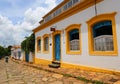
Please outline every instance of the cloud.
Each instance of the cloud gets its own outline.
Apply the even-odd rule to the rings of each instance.
[[[13,24],[13,22],[6,16],[4,16],[0,14],[0,30],[1,28],[0,35],[0,45],[4,45],[6,46],[16,44],[16,45],[20,45],[23,40],[24,40],[26,36],[28,36],[32,33],[32,29],[33,29],[39,25],[40,25],[39,22],[45,14],[57,5],[56,0],[35,0],[35,4],[34,2],[33,5],[24,12],[23,16],[20,17],[23,17],[22,23],[21,21],[17,21],[17,24]],[[15,4],[13,1],[12,4]],[[22,9],[22,6],[21,7]]]
[[[39,7],[34,10],[31,9],[33,8],[30,8],[26,11],[24,17],[25,15],[24,21],[25,21],[32,24],[32,25],[41,20],[42,19],[41,16],[42,16],[47,12],[46,9],[42,8],[43,7]]]
[[[56,6],[56,2],[55,4],[56,0],[53,0],[49,1],[51,0],[46,0],[45,3],[46,4],[48,5],[48,8],[52,8]]]

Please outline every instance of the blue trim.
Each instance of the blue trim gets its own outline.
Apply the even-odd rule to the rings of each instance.
[[[55,36],[55,60],[60,61],[60,34],[59,34]]]
[[[69,32],[70,40],[73,40],[74,39],[73,35],[79,33],[79,30],[77,29],[75,29]]]
[[[29,63],[29,53],[26,53],[25,59],[27,63],[28,61]]]
[[[107,26],[112,26],[112,22],[110,21],[104,21],[96,23],[93,27],[93,36],[96,37],[97,36],[96,29],[97,29]]]
[[[97,29],[105,26],[111,26],[112,25],[111,21],[102,21],[104,22],[100,22],[94,25],[93,28],[93,29]]]

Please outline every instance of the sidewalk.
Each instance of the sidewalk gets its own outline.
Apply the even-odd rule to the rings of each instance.
[[[21,63],[16,62],[18,61],[13,61],[9,59],[8,63],[7,64],[3,58],[1,61],[0,59],[0,84],[90,84],[92,83],[87,83],[83,81],[75,79],[76,78],[68,77],[63,75],[48,71],[33,67],[27,66]]]
[[[28,63],[16,60],[12,60],[15,62],[28,66],[42,70],[43,70],[56,73],[58,74],[62,74],[62,75],[75,78],[79,80],[81,80],[85,82],[92,82],[88,84],[102,84],[103,81],[103,83],[112,84],[120,84],[120,75],[115,75],[103,73],[97,72],[88,71],[77,69],[63,68],[56,68],[58,69],[54,68],[51,68],[48,66],[41,65],[33,64]]]

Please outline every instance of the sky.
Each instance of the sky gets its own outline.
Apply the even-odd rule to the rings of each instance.
[[[57,5],[63,1],[64,0],[0,0],[0,45],[1,45],[5,47],[11,45],[20,45],[23,40],[31,34],[33,29],[40,25],[39,22],[45,14],[49,12],[51,10]]]

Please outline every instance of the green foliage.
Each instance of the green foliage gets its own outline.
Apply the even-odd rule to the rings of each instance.
[[[79,80],[81,80],[87,83],[98,84],[107,84],[100,81],[94,80],[89,80],[83,77],[75,77]]]
[[[82,77],[77,77],[78,80],[81,80],[87,83],[89,83],[91,81],[87,79]]]
[[[1,46],[0,47],[0,58],[2,58],[3,57],[5,53],[5,49]]]
[[[94,84],[106,84],[100,81],[95,81],[97,80],[91,82]]]
[[[34,34],[32,34],[24,40],[21,44],[21,49],[27,53],[32,52],[36,51],[35,50],[35,38]]]
[[[2,58],[6,56],[9,56],[11,53],[11,47],[13,46],[7,46],[9,47],[5,48],[1,46],[0,47],[0,58]]]
[[[6,53],[7,56],[11,55],[11,50],[12,46],[11,45],[9,46],[6,48],[5,47]]]
[[[64,76],[69,77],[73,77],[69,74],[61,74]]]
[[[22,41],[21,45],[21,49],[26,52],[26,39],[23,41]]]

